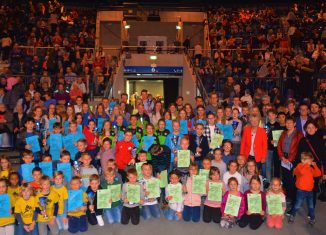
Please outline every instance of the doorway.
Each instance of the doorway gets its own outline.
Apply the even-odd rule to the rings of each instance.
[[[138,98],[139,98],[141,94],[141,90],[146,89],[155,98],[160,98],[164,104],[164,106],[166,106],[172,102],[176,102],[175,101],[178,95],[179,89],[179,82],[177,78],[159,79],[135,79],[131,78],[126,80],[126,91],[130,99],[131,104],[134,106],[137,99]]]

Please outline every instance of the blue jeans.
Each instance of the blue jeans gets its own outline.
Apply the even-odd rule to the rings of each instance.
[[[68,230],[70,233],[85,232],[88,230],[88,226],[87,217],[86,215],[83,215],[79,217],[69,216],[68,217],[68,222],[69,226]]]
[[[111,208],[105,209],[104,208],[104,212],[103,210],[105,217],[106,215],[107,223],[109,224],[120,223],[121,219],[121,210],[122,206],[120,204],[119,206]]]
[[[141,215],[144,219],[145,220],[147,220],[153,217],[154,218],[160,218],[160,211],[159,204],[155,204],[153,205],[148,205],[142,206],[140,211]]]
[[[295,204],[291,211],[291,213],[294,217],[295,216],[298,210],[299,210],[303,203],[305,199],[307,200],[308,214],[309,215],[311,219],[315,219],[314,207],[313,198],[313,191],[306,191],[298,189],[297,188],[296,199]]]
[[[57,215],[56,221],[57,221],[58,226],[59,230],[68,230],[68,223],[66,224],[65,225],[62,221],[63,215],[61,214],[62,215]]]
[[[34,230],[30,232],[27,232],[25,229],[24,231],[23,224],[18,224],[17,229],[15,232],[16,235],[16,231],[18,235],[36,235],[40,234],[38,232],[37,222],[34,227]]]
[[[262,174],[263,178],[266,178],[269,183],[272,177],[272,169],[273,157],[274,151],[270,150],[268,150],[268,153],[267,158],[265,163],[262,163]]]
[[[164,217],[168,220],[173,221],[173,220],[178,221],[180,220],[178,216],[176,215],[176,211],[171,209],[172,208],[167,208],[169,209],[164,210],[163,215],[164,213]]]
[[[186,220],[187,222],[191,220],[194,222],[199,222],[200,218],[200,206],[196,206],[192,207],[188,206],[184,206],[183,214],[183,218],[185,222]]]

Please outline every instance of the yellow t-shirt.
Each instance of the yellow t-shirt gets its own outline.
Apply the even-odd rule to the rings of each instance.
[[[86,214],[86,212],[82,211],[68,211],[68,216],[79,217]],[[87,195],[84,191],[83,193],[83,202],[86,203],[87,203],[88,199],[87,201]]]
[[[11,215],[7,217],[4,217],[0,218],[0,227],[3,226],[9,225],[14,223],[15,222],[15,218],[12,212]],[[11,211],[13,206],[14,208],[14,198],[9,194],[8,193],[10,200],[10,209]]]
[[[46,209],[46,214],[48,217],[48,219],[44,219],[43,215],[39,213],[37,217],[37,221],[40,222],[48,222],[52,219],[54,212],[54,204],[59,202],[59,196],[57,193],[52,190],[49,191],[51,192],[47,195],[42,195],[44,194],[40,193],[36,196],[36,208],[42,209],[39,202],[39,198],[41,197],[45,197],[47,198]]]
[[[33,216],[35,211],[36,203],[35,198],[36,197],[32,196],[27,200],[25,200],[25,199],[21,197],[16,201],[15,206],[15,213],[17,213],[21,215],[22,219],[24,224],[31,224],[33,221]]]
[[[55,192],[59,195],[59,204],[58,202],[59,207],[58,211],[58,215],[62,215],[64,211],[64,200],[67,200],[68,198],[68,191],[66,187],[64,186],[63,186],[60,188],[56,188],[55,186],[51,186],[51,190]]]
[[[1,171],[0,172],[0,178],[3,178],[8,179],[9,174],[9,170],[3,170]]]
[[[14,202],[16,202],[20,196],[21,192],[21,187],[17,186],[19,187],[14,188],[10,186],[9,185],[7,192],[9,194],[13,197]]]

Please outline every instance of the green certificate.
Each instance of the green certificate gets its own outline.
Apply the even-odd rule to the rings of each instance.
[[[137,162],[135,165],[137,173],[137,179],[139,179],[143,178],[143,176],[141,168],[144,163],[147,163],[145,162]]]
[[[247,194],[248,210],[251,213],[255,213],[260,214],[262,210],[262,201],[261,194],[257,194],[249,193]]]
[[[177,166],[180,167],[189,167],[190,163],[190,150],[178,150],[177,157],[178,155],[178,159]]]
[[[210,170],[202,169],[199,170],[199,175],[202,175],[206,177],[206,179],[208,179]]]
[[[140,185],[136,184],[132,184],[128,183],[127,186],[127,198],[130,204],[131,203],[138,203],[136,204],[140,203]]]
[[[276,140],[276,143],[274,143],[275,148],[276,147],[280,137],[283,131],[284,130],[273,130],[272,133],[272,137],[275,142]]]
[[[206,180],[207,180],[205,175],[196,175],[192,176],[192,193],[197,194],[206,194]]]
[[[146,188],[149,193],[150,194],[146,196],[149,198],[156,198],[160,197],[160,181],[158,179],[154,178],[155,179],[150,179],[150,180],[146,182]]]
[[[97,208],[100,209],[107,208],[111,208],[111,202],[110,204],[111,195],[111,191],[108,189],[100,189],[102,190],[97,190]]]
[[[234,216],[238,216],[238,214],[240,206],[241,201],[241,197],[230,194],[229,193],[228,198],[226,204],[224,213],[230,215]]]
[[[165,171],[161,171],[160,176],[160,188],[164,188],[168,185],[168,181],[167,170],[163,170]]]
[[[172,196],[172,199],[168,202],[173,203],[179,203],[183,201],[182,196],[182,185],[179,183],[175,184],[168,184],[168,196]]]
[[[268,214],[273,215],[283,215],[283,213],[282,202],[281,195],[270,195],[265,199],[267,200]]]
[[[120,201],[121,197],[121,184],[116,184],[118,185],[109,185],[108,187],[109,191],[110,189],[111,195],[112,202]]]
[[[210,148],[213,149],[218,148],[216,147],[222,146],[222,144],[224,137],[223,135],[214,133],[211,138]]]
[[[213,182],[209,182],[208,201],[209,200],[211,201],[215,201],[220,202],[222,199],[222,183]]]

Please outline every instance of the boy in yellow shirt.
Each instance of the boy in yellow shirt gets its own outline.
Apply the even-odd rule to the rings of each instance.
[[[71,188],[68,192],[68,230],[70,233],[85,232],[88,230],[88,226],[86,213],[87,207],[87,197],[86,193],[81,190],[81,178],[78,176],[73,176],[70,183]]]
[[[51,190],[52,190],[58,193],[59,197],[59,207],[58,211],[57,222],[59,230],[68,230],[67,208],[68,204],[68,191],[66,187],[63,183],[64,179],[64,175],[62,171],[58,171],[54,172],[53,177],[54,185],[51,186]]]
[[[8,194],[7,193],[7,187],[6,180],[4,179],[0,179],[0,234],[3,235],[14,235],[14,224],[15,220],[12,209],[14,206],[13,197]]]
[[[59,203],[59,195],[54,191],[50,189],[50,183],[51,185],[50,177],[46,176],[42,176],[41,181],[41,191],[36,197],[36,210],[38,214],[37,218],[38,224],[39,235],[47,235],[48,231],[47,226],[50,230],[53,235],[55,235],[59,234],[59,229],[56,221],[56,217],[58,213]]]
[[[19,234],[23,234],[38,235],[38,231],[36,225],[36,223],[37,213],[35,209],[36,206],[35,197],[31,195],[33,195],[33,190],[29,183],[24,183],[21,187],[21,195],[15,204],[15,216],[18,222],[18,228]]]

